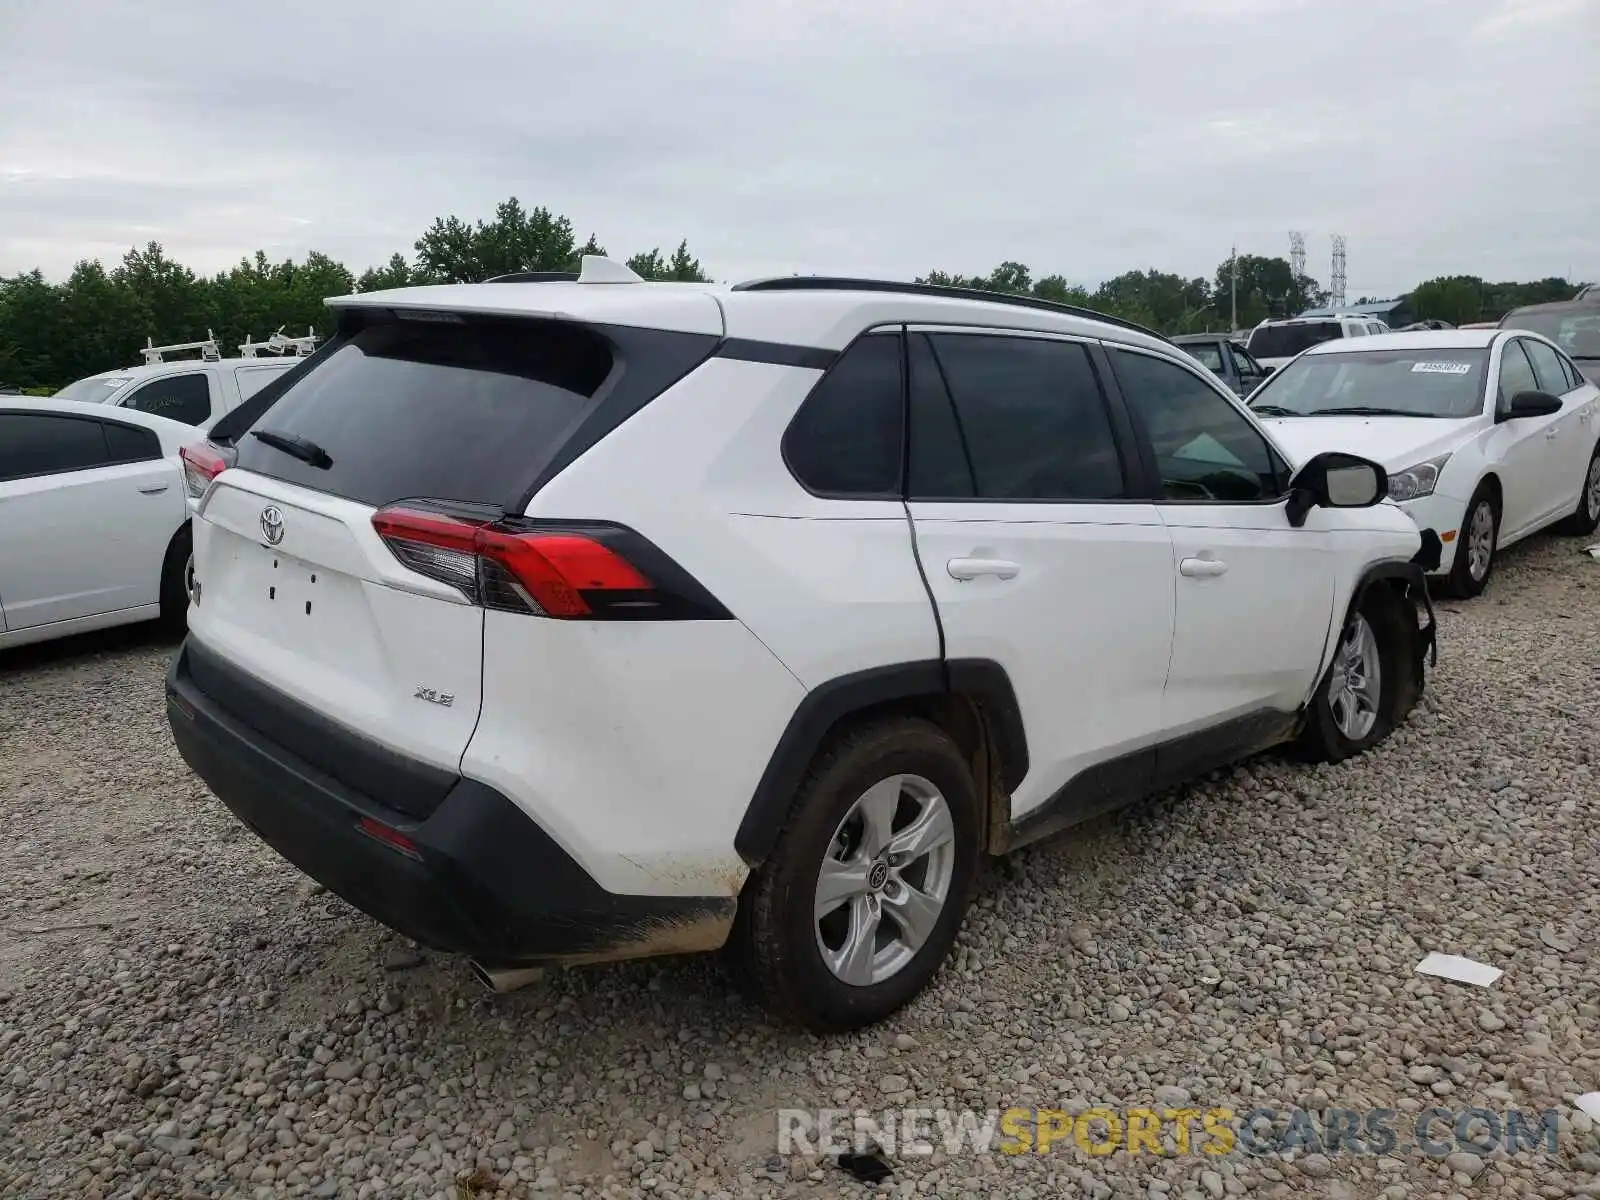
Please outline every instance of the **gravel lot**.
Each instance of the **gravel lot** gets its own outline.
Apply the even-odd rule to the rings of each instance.
[[[21,652],[0,658],[0,1172],[0,1196],[854,1195],[867,1190],[825,1160],[774,1159],[777,1107],[1141,1105],[1191,1097],[1193,1106],[1559,1107],[1566,1112],[1558,1156],[1513,1159],[1317,1158],[984,1155],[897,1161],[884,1190],[942,1196],[1261,1196],[1600,1195],[1600,1140],[1572,1097],[1600,1087],[1600,830],[1595,758],[1600,751],[1600,567],[1570,539],[1541,538],[1508,552],[1486,597],[1442,610],[1441,658],[1424,709],[1377,753],[1330,769],[1264,759],[1018,856],[988,872],[958,951],[931,991],[887,1027],[828,1041],[776,1029],[737,995],[712,961],[672,961],[568,971],[505,998],[481,993],[458,961],[422,955],[302,878],[234,822],[182,765],[165,728],[161,679],[173,645],[137,632]],[[1457,986],[1411,973],[1428,950],[1466,954],[1506,969],[1491,990]]]

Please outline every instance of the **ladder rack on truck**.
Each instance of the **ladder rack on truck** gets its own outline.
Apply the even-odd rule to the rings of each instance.
[[[264,342],[256,342],[248,335],[245,343],[240,345],[239,350],[243,358],[256,358],[260,352],[276,355],[294,357],[303,357],[312,353],[319,339],[312,326],[308,330],[308,335],[301,337],[286,337],[281,327]]]
[[[213,362],[221,360],[221,354],[216,342],[214,334],[209,329],[207,340],[194,342],[161,346],[154,346],[152,338],[147,338],[147,345],[142,352],[146,366],[164,363],[165,355],[199,351],[201,361]]]

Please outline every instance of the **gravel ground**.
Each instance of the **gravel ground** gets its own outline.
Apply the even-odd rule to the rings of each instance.
[[[0,668],[0,1196],[827,1196],[867,1192],[827,1160],[775,1157],[778,1107],[1122,1105],[1424,1107],[1562,1110],[1556,1157],[1335,1157],[992,1155],[898,1159],[883,1189],[901,1194],[1094,1197],[1600,1195],[1600,1141],[1573,1096],[1600,1087],[1600,831],[1594,760],[1600,745],[1600,567],[1567,539],[1540,539],[1508,553],[1487,596],[1442,610],[1441,658],[1424,709],[1378,752],[1329,769],[1265,758],[1020,855],[988,872],[954,960],[926,995],[884,1028],[824,1041],[775,1027],[735,994],[714,962],[694,959],[567,971],[505,998],[481,993],[459,961],[421,954],[310,884],[236,824],[181,764],[164,725],[161,678],[173,645],[136,633],[11,654]],[[1413,975],[1422,953],[1463,953],[1506,970],[1490,990]]]

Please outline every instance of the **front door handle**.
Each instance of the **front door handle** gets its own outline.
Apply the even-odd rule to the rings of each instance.
[[[1191,578],[1214,578],[1225,574],[1228,569],[1228,563],[1216,559],[1191,557],[1181,560],[1179,567],[1181,575]]]
[[[947,561],[947,571],[952,578],[961,581],[968,581],[983,576],[994,576],[1004,580],[1012,579],[1020,573],[1020,566],[1012,561],[988,558],[954,558]]]
[[[168,490],[169,485],[165,484],[156,484],[152,485],[140,486],[138,489],[141,494],[151,495],[163,493]]]
[[[1552,427],[1547,429],[1545,436],[1546,440],[1555,440],[1559,435],[1559,429]]]

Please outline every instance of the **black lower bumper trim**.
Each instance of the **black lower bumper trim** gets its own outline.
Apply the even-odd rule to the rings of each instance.
[[[176,744],[185,760],[229,809],[287,860],[378,921],[432,949],[470,955],[492,969],[551,961],[594,960],[713,949],[725,939],[737,905],[733,898],[629,896],[608,892],[510,799],[480,782],[458,778],[432,813],[420,821],[323,772],[269,739],[196,683],[188,641],[174,658],[167,678],[168,716]],[[359,830],[366,817],[400,833],[416,847],[414,857]],[[302,722],[320,718],[303,706],[296,716]],[[438,769],[417,764],[420,776],[429,778]],[[340,735],[329,722],[330,739]]]

